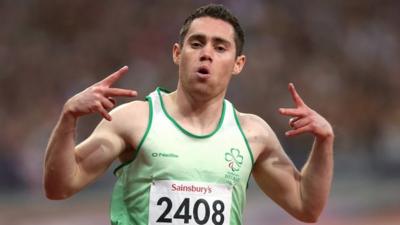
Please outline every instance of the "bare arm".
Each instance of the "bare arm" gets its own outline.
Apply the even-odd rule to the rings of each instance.
[[[97,112],[101,114],[106,120],[111,121],[111,117],[108,111],[114,107],[114,101],[111,97],[126,96],[131,97],[136,95],[135,91],[114,88],[110,88],[112,84],[128,71],[126,66],[102,80],[71,98],[65,104],[59,120],[53,131],[48,144],[45,155],[44,172],[44,186],[47,197],[51,199],[63,199],[68,197],[77,192],[92,181],[107,169],[114,159],[116,159],[125,147],[123,139],[119,133],[119,127],[118,122],[106,122],[104,119],[98,126],[89,138],[77,146],[75,142],[77,120],[81,116]]]
[[[305,222],[315,222],[321,213],[326,203],[330,190],[333,171],[333,145],[334,135],[330,124],[321,116],[305,104],[295,90],[293,84],[289,84],[289,89],[297,108],[279,110],[282,115],[295,117],[289,123],[293,129],[285,133],[288,137],[308,132],[314,135],[315,139],[309,158],[301,171],[297,170],[282,148],[272,129],[264,122],[257,123],[264,123],[263,128],[265,135],[261,135],[263,142],[254,144],[255,148],[260,150],[253,172],[256,181],[264,192],[269,196],[283,208],[295,217]]]

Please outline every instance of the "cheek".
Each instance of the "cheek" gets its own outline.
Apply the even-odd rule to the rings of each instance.
[[[185,74],[189,71],[190,67],[189,64],[189,60],[186,58],[181,58],[181,63],[180,61],[179,69],[181,73]]]
[[[234,61],[232,59],[228,59],[230,60],[227,60],[223,63],[221,65],[221,69],[224,74],[226,74],[230,77],[232,74],[234,70],[234,65],[235,67]]]
[[[188,63],[189,64],[193,61],[194,55],[192,52],[188,52],[187,50],[184,50],[182,53],[180,60],[180,66],[183,67],[188,67]]]
[[[179,61],[179,71],[185,71],[187,67],[188,59],[185,54],[182,54]]]

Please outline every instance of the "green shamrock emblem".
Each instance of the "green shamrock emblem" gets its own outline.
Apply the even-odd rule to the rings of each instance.
[[[230,151],[225,153],[225,160],[230,163],[228,164],[229,168],[231,168],[233,172],[238,171],[239,171],[240,168],[243,162],[243,156],[241,155],[239,150],[235,148],[231,148]]]

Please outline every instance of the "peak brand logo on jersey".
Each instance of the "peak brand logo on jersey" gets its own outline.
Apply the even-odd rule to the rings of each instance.
[[[171,190],[174,192],[187,192],[196,193],[211,194],[212,192],[212,188],[209,186],[197,186],[193,185],[177,184],[176,185],[175,183],[171,185]]]
[[[229,162],[228,163],[228,167],[233,171],[231,172],[236,172],[240,170],[240,168],[243,163],[243,155],[240,154],[240,150],[239,150],[235,148],[231,148],[230,151],[225,153],[225,161]]]
[[[175,154],[171,153],[157,153],[155,152],[151,154],[153,158],[154,157],[158,157],[169,158],[178,158],[179,156]]]

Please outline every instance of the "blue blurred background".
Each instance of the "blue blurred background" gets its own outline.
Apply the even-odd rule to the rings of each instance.
[[[227,96],[240,111],[259,114],[272,126],[292,160],[301,169],[311,147],[312,137],[306,135],[289,139],[283,135],[288,128],[287,119],[277,113],[278,108],[293,105],[287,89],[287,82],[294,82],[300,94],[308,104],[327,118],[333,124],[336,134],[335,159],[335,174],[331,197],[318,224],[331,225],[342,224],[383,225],[400,224],[400,105],[399,101],[400,79],[400,1],[378,0],[317,1],[262,0],[237,1],[214,1],[224,4],[237,15],[246,33],[245,51],[247,62],[244,71],[233,79]],[[124,65],[130,66],[129,73],[118,83],[119,87],[137,89],[141,100],[158,85],[173,90],[177,85],[177,68],[171,60],[172,44],[177,41],[179,29],[187,15],[196,8],[210,2],[201,0],[120,1],[14,0],[1,0],[0,6],[0,224],[53,224],[108,224],[109,197],[115,179],[110,169],[105,176],[87,189],[66,201],[50,201],[45,198],[42,189],[42,176],[43,156],[49,136],[64,103],[70,97]],[[262,193],[251,180],[245,219],[246,224],[260,225],[303,224],[291,218]],[[78,125],[78,140],[83,140],[101,119],[98,115],[82,117]],[[131,99],[119,99],[120,104]]]

